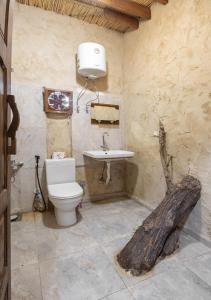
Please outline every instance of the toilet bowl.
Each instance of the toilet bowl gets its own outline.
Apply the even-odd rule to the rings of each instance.
[[[46,165],[46,173],[48,192],[49,199],[54,206],[55,213],[57,224],[60,226],[69,226],[75,224],[77,221],[76,212],[76,208],[82,200],[83,190],[79,184],[75,180],[75,158],[67,158],[65,159],[46,159],[45,163]]]

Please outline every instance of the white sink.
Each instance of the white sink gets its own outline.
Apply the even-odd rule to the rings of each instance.
[[[106,151],[98,150],[95,150],[91,151],[85,151],[82,153],[86,156],[99,160],[105,160],[103,161],[110,160],[119,160],[127,158],[130,158],[134,156],[135,154],[134,152],[122,150],[112,150]]]

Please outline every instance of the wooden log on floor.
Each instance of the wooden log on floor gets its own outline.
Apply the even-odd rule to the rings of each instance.
[[[201,185],[198,179],[188,175],[187,174],[179,184],[173,184],[172,179],[172,175],[170,171],[172,162],[172,156],[168,155],[166,148],[166,134],[162,123],[160,123],[160,134],[159,138],[161,159],[167,186],[167,191],[165,197],[158,207],[149,215],[143,223],[136,231],[132,238],[117,256],[117,260],[121,267],[127,271],[131,271],[133,275],[137,276],[152,269],[159,258],[162,258],[173,253],[179,246],[179,234],[183,226],[191,212],[200,198],[201,192]]]
[[[173,253],[178,248],[179,232],[187,218],[199,199],[200,198],[201,186],[199,181],[191,176],[186,176],[179,185],[175,187],[174,191],[166,196],[159,206],[151,213],[137,230],[132,238],[120,253],[118,254],[117,259],[121,267],[128,271],[131,271],[133,275],[139,275],[144,272],[151,270],[159,257],[164,257]]]

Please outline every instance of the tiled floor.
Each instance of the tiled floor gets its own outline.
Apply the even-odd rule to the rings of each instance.
[[[136,228],[150,212],[146,208],[132,200],[120,200],[86,205],[81,211],[82,216],[79,223],[73,227],[59,229],[56,225],[53,213],[49,212],[43,215],[30,213],[24,215],[22,221],[12,224],[12,300],[96,300],[100,299],[109,300],[171,300],[211,300],[211,249],[183,233],[181,237],[181,248],[176,254],[161,262],[149,274],[138,277],[133,277],[119,268],[115,260],[115,255],[127,242]]]

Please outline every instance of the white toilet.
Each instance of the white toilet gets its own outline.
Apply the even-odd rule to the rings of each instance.
[[[48,191],[48,195],[50,200],[54,206],[56,219],[59,226],[68,226],[72,225],[77,222],[76,212],[76,208],[82,200],[83,190],[79,184],[75,180],[75,158],[68,158],[64,159],[45,159],[46,169],[46,174]]]

